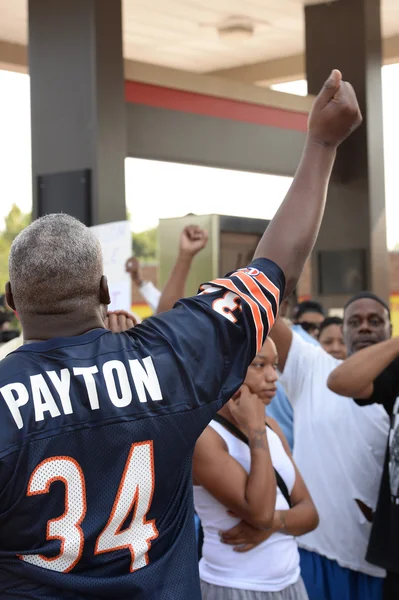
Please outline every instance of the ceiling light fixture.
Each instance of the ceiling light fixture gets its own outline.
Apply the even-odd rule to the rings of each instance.
[[[231,16],[216,26],[219,38],[224,42],[229,44],[233,44],[241,43],[253,37],[255,28],[255,24],[250,18],[241,16]]]

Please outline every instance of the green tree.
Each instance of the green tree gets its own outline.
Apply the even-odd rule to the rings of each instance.
[[[13,204],[9,213],[5,219],[5,230],[2,235],[3,238],[11,244],[17,235],[30,223],[31,219],[31,215],[23,213],[17,205]]]
[[[30,223],[31,215],[23,213],[19,207],[13,204],[9,213],[5,219],[5,229],[0,234],[0,295],[3,293],[4,287],[8,279],[8,258],[11,245],[16,236]]]
[[[133,233],[133,248],[134,256],[143,261],[144,262],[151,262],[156,261],[157,257],[157,240],[158,228],[154,228],[140,233]]]

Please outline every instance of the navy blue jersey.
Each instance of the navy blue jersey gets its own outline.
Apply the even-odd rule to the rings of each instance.
[[[27,344],[0,362],[0,599],[45,599],[110,598],[144,600],[200,600],[192,501],[191,462],[195,442],[212,417],[242,384],[247,368],[274,322],[284,287],[284,275],[275,264],[262,258],[243,270],[201,287],[199,296],[180,301],[172,311],[150,319],[127,333],[113,334],[100,328],[80,336]]]

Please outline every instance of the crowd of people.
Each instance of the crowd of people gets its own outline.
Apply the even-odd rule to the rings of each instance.
[[[244,402],[237,413],[237,397],[233,397],[218,414],[198,441],[194,455],[194,501],[201,526],[199,538],[200,570],[204,598],[219,600],[230,597],[233,583],[240,589],[282,591],[284,584],[302,586],[295,568],[300,568],[307,596],[291,589],[292,598],[308,597],[312,600],[376,600],[383,597],[385,570],[365,559],[382,473],[389,426],[388,413],[375,401],[363,409],[328,388],[329,375],[349,356],[365,347],[389,339],[391,331],[389,309],[385,302],[372,293],[364,292],[350,299],[344,309],[344,318],[328,317],[320,302],[304,301],[295,306],[290,319],[279,317],[261,351],[250,366],[244,381]],[[263,532],[252,525],[251,516],[235,503],[252,481],[252,458],[248,441],[246,420],[254,414],[240,414],[255,398],[268,409],[259,411],[269,427],[266,431],[272,465],[290,485],[285,499],[278,485],[274,487],[274,521]],[[300,502],[305,502],[305,511],[299,513],[293,529],[299,547],[293,560],[287,566],[288,554],[275,543],[281,535],[279,519],[282,504],[288,517],[298,501],[290,476],[273,441],[273,429],[280,438],[286,463],[294,456],[295,482],[302,481]],[[179,288],[169,283],[168,299],[162,310],[169,310],[183,293],[188,270],[180,271],[178,258],[172,277],[179,280]],[[267,495],[259,481],[256,487],[262,498],[262,509],[267,510]],[[227,543],[240,553],[252,552],[245,559],[234,557],[233,550],[223,547]],[[235,471],[240,466],[250,477],[244,476],[241,489]],[[180,246],[191,232],[189,227],[182,233]],[[270,546],[275,560],[269,560]],[[318,514],[311,516],[316,505]],[[241,593],[237,598],[247,598]]]
[[[304,153],[289,192],[263,236],[250,265],[200,286],[198,296],[185,299],[185,284],[194,258],[207,244],[207,233],[194,225],[182,231],[177,261],[162,292],[142,279],[137,259],[129,259],[125,268],[157,315],[142,322],[124,311],[106,313],[110,298],[98,241],[89,229],[66,214],[48,215],[31,223],[15,240],[11,248],[6,296],[8,308],[19,318],[23,332],[0,347],[0,598],[37,600],[114,598],[141,600],[307,600],[391,600],[399,598],[399,545],[395,534],[399,526],[399,408],[399,342],[391,337],[389,306],[371,291],[359,294],[347,301],[342,318],[328,316],[322,305],[312,301],[298,303],[289,315],[286,308],[318,233],[337,147],[362,123],[353,89],[334,70],[313,105]]]

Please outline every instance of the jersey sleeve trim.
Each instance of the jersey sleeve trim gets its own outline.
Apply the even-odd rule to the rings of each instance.
[[[265,310],[267,318],[268,326],[268,330],[270,330],[274,323],[276,317],[274,314],[271,303],[261,288],[256,279],[256,276],[252,277],[244,271],[238,271],[233,275],[242,281],[248,291]],[[276,305],[279,306],[279,291],[276,287],[277,293],[276,295],[272,292],[276,300]]]
[[[253,276],[255,280],[259,282],[266,290],[272,294],[275,300],[277,308],[280,304],[281,297],[280,290],[263,272],[259,271],[259,273]]]
[[[280,304],[283,298],[285,286],[285,277],[283,272],[277,264],[267,258],[258,258],[244,268],[240,268],[235,271],[206,283],[200,287],[200,293],[211,293],[213,287],[215,292],[222,289],[228,290],[223,298],[226,298],[225,315],[229,320],[233,321],[231,308],[233,299],[228,297],[227,292],[232,293],[241,304],[241,311],[245,305],[247,318],[251,327],[256,351],[260,350],[277,317]]]
[[[217,286],[222,287],[231,291],[241,298],[246,301],[251,310],[256,331],[256,342],[257,352],[259,352],[263,344],[264,328],[260,309],[257,303],[249,296],[243,292],[235,285],[231,279],[222,278],[214,280],[209,284],[212,286]]]

